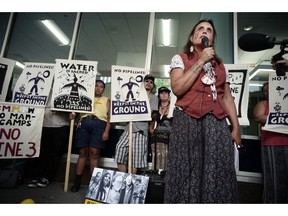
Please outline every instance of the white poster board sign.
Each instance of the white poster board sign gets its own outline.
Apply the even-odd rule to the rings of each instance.
[[[0,159],[3,158],[7,159],[12,158],[28,158],[39,157],[40,149],[41,136],[43,123],[44,113],[45,108],[40,106],[19,104],[3,102],[0,102]]]
[[[56,59],[55,72],[55,77],[53,86],[52,97],[52,105],[51,110],[76,112],[89,113],[93,113],[94,104],[95,86],[97,71],[97,66],[98,62],[92,61],[67,60],[65,59]]]
[[[9,86],[10,80],[12,75],[13,69],[15,65],[16,61],[5,58],[0,57],[0,101],[5,101]]]
[[[239,122],[240,125],[245,126],[249,126],[249,120],[247,115],[248,111],[249,91],[248,67],[248,65],[226,64],[225,63],[225,67],[228,72],[228,73],[230,84],[231,93],[235,103],[236,107],[237,115]]]
[[[12,102],[22,104],[30,104],[44,106],[47,104],[49,94],[51,87],[54,74],[54,64],[44,63],[25,63],[25,66],[14,88],[13,97]]]
[[[151,121],[151,110],[149,101],[148,96],[146,90],[144,86],[144,78],[147,73],[144,68],[139,68],[120,66],[113,65],[111,73],[111,117],[110,122],[119,122],[142,121]]]
[[[264,130],[281,133],[286,134],[288,134],[288,75],[287,71],[285,76],[277,76],[276,73],[270,73],[269,76],[269,114],[267,118],[266,124],[264,125],[263,130]]]

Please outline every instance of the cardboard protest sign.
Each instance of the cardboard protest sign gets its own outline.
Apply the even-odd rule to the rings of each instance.
[[[53,86],[52,99],[52,110],[63,111],[77,112],[92,113],[94,108],[93,104],[94,104],[95,85],[97,70],[97,62],[93,61],[66,60],[60,59],[56,59],[55,74],[55,78]]]
[[[248,74],[248,66],[246,65],[229,64],[225,64],[225,67],[228,73],[230,84],[231,93],[235,103],[236,107],[237,115],[239,122],[239,124],[245,126],[249,126],[249,120],[247,115],[248,111],[249,88],[249,82],[247,72]]]
[[[38,157],[40,152],[40,145],[43,122],[44,114],[44,107],[37,106],[33,105],[27,105],[11,103],[1,102],[0,103],[0,158],[29,158]]]
[[[117,66],[113,65],[111,73],[111,117],[110,122],[118,122],[141,121],[147,121],[151,120],[151,110],[149,101],[147,93],[144,86],[144,78],[146,74],[145,69],[141,68],[126,67],[122,66]]]
[[[8,90],[9,84],[16,61],[0,57],[0,101],[5,101]]]
[[[16,103],[25,104],[30,104],[44,106],[47,104],[49,94],[51,87],[54,74],[54,64],[42,63],[26,63],[24,68],[14,88],[13,97],[12,102]]]
[[[270,73],[269,76],[269,114],[267,118],[266,124],[264,125],[263,130],[264,130],[281,133],[286,134],[288,134],[288,75],[287,71],[285,76],[277,76],[276,73]]]

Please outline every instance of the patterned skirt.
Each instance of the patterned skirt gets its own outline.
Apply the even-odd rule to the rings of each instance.
[[[170,137],[168,153],[168,165],[165,180],[165,184],[164,203],[239,203],[238,188],[234,163],[234,148],[228,124],[225,119],[217,119],[213,114],[208,114],[200,119],[196,119],[187,115],[181,110],[175,110]]]

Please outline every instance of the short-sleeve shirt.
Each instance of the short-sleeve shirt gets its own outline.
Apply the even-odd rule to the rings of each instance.
[[[176,68],[180,68],[184,70],[185,70],[185,69],[184,63],[180,55],[178,54],[177,54],[173,56],[171,60],[170,68],[169,69],[169,73],[171,73],[172,69]],[[230,83],[230,82],[227,69],[225,67],[226,77],[226,82],[229,83]]]

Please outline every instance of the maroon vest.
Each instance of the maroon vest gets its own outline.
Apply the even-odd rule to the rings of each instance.
[[[203,69],[194,83],[191,87],[186,93],[182,95],[177,97],[176,106],[180,106],[184,111],[188,115],[196,118],[200,118],[208,113],[214,114],[217,118],[221,119],[225,118],[228,114],[227,115],[226,107],[224,103],[224,91],[226,80],[226,74],[225,69],[223,63],[219,64],[215,63],[213,66],[215,73],[216,80],[217,100],[213,101],[213,98],[210,85],[206,85],[202,83],[201,78],[205,75],[205,71]],[[188,72],[188,71],[195,63],[199,58],[198,54],[195,54],[192,59],[188,59],[187,55],[184,53],[179,53],[184,63],[185,68],[184,73]]]

